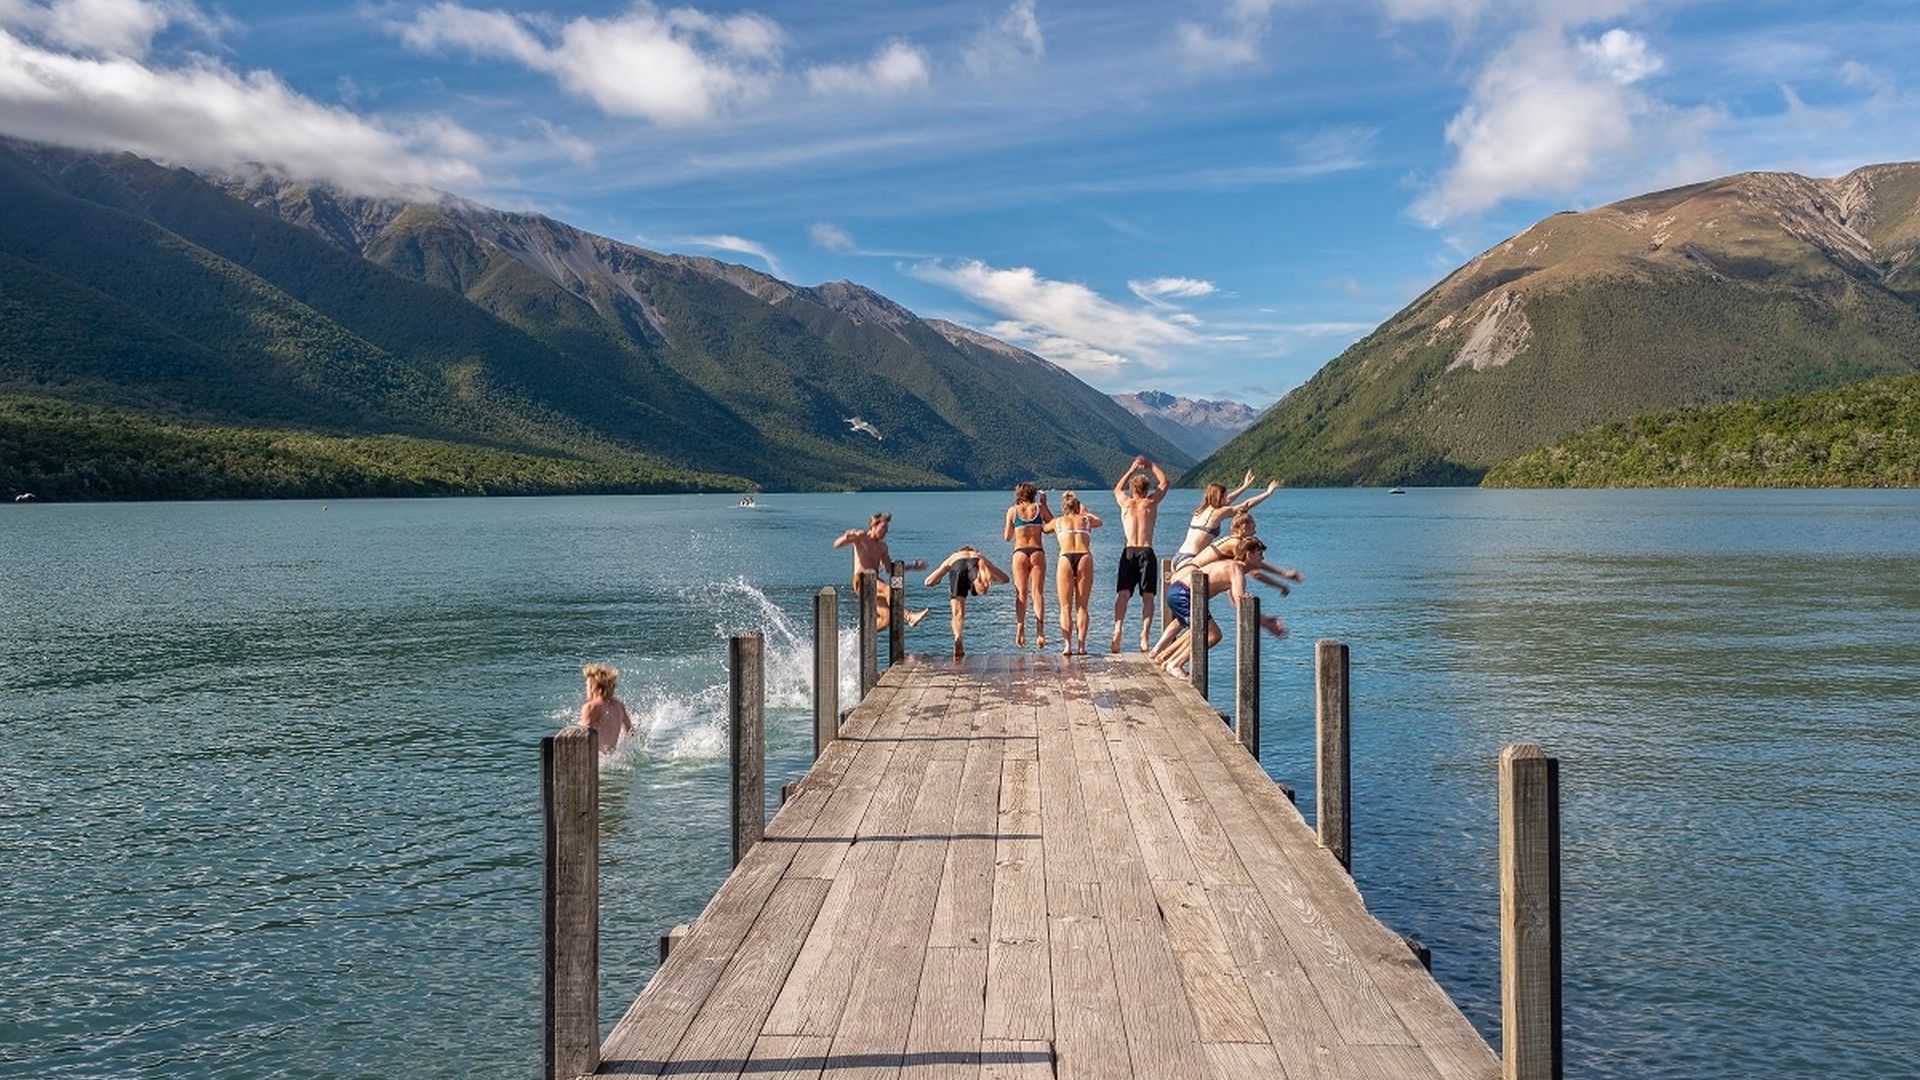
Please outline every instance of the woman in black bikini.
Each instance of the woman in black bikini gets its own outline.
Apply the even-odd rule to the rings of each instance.
[[[950,574],[950,604],[954,659],[964,657],[963,638],[966,600],[969,596],[986,594],[991,584],[1004,584],[1011,580],[1008,574],[996,566],[974,546],[966,545],[957,550],[939,565],[926,579],[925,584],[930,587],[937,585],[942,577]]]
[[[1046,646],[1044,605],[1045,563],[1042,537],[1045,524],[1053,518],[1044,494],[1031,483],[1021,483],[1015,487],[1015,503],[1006,513],[1003,534],[1014,546],[1011,562],[1011,575],[1015,589],[1016,646],[1026,646],[1026,611],[1030,600],[1034,609],[1037,646],[1042,648]]]
[[[1061,607],[1061,627],[1063,639],[1063,655],[1086,654],[1086,640],[1089,623],[1089,604],[1093,579],[1093,570],[1090,546],[1091,530],[1104,524],[1098,516],[1086,511],[1075,493],[1067,492],[1062,496],[1063,512],[1045,524],[1044,531],[1055,533],[1060,542],[1057,576],[1058,599]]]

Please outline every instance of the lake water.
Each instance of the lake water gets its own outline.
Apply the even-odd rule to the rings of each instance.
[[[645,736],[604,775],[602,1006],[609,1024],[648,980],[660,931],[694,916],[728,870],[723,706],[725,635],[758,628],[770,638],[770,788],[805,770],[810,595],[821,584],[845,585],[849,561],[827,541],[878,507],[895,511],[895,554],[938,559],[964,539],[999,553],[1002,494],[770,496],[752,511],[715,497],[37,506],[0,510],[0,927],[0,1075],[533,1076],[539,1063],[539,738],[575,713],[581,661],[613,661]],[[1494,758],[1505,741],[1532,737],[1562,759],[1567,1070],[1570,1078],[1912,1077],[1920,1046],[1913,935],[1920,926],[1920,492],[1502,492],[1283,491],[1258,515],[1276,560],[1308,575],[1290,600],[1269,602],[1295,629],[1265,651],[1264,765],[1312,806],[1311,640],[1339,636],[1353,648],[1355,875],[1377,915],[1433,948],[1435,974],[1484,1033],[1498,1033]],[[1010,594],[972,604],[971,649],[1010,648]],[[1097,544],[1096,640],[1118,540],[1110,526]],[[908,640],[916,652],[947,647],[943,604]],[[1232,694],[1222,657],[1215,698]]]

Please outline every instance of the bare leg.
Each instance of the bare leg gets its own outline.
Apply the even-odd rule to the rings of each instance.
[[[1056,582],[1057,599],[1059,604],[1060,625],[1062,640],[1063,655],[1071,654],[1073,641],[1074,581],[1075,575],[1069,566],[1069,560],[1063,555],[1057,559]]]
[[[883,577],[879,577],[876,582],[875,595],[875,624],[877,630],[886,630],[891,624],[891,587]]]
[[[1114,605],[1114,620],[1109,652],[1116,654],[1120,651],[1121,642],[1128,603],[1131,598],[1131,593],[1126,591],[1116,592],[1116,597]]]
[[[1078,654],[1085,655],[1087,651],[1086,645],[1090,621],[1090,601],[1093,584],[1093,559],[1090,555],[1081,561],[1078,574],[1076,604],[1077,648]]]
[[[1144,653],[1149,651],[1151,633],[1158,597],[1154,592],[1141,592],[1142,605],[1140,651]]]
[[[1030,605],[1034,613],[1034,620],[1036,632],[1036,647],[1045,648],[1047,643],[1045,633],[1046,622],[1045,593],[1045,582],[1046,570],[1043,553],[1036,553],[1029,558],[1028,564]]]
[[[965,598],[951,598],[950,603],[951,614],[950,625],[953,637],[953,654],[956,659],[964,657],[963,637],[965,621]]]
[[[1023,648],[1026,644],[1026,615],[1030,585],[1029,562],[1031,557],[1028,553],[1016,552],[1011,560],[1012,576],[1015,593],[1014,611],[1016,620],[1015,645]]]

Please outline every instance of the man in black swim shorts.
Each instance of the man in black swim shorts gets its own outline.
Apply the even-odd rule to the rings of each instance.
[[[1004,584],[1012,580],[1007,573],[995,565],[975,547],[967,545],[957,550],[932,571],[924,583],[929,587],[936,586],[944,575],[950,578],[950,606],[954,657],[958,659],[964,656],[963,638],[966,600],[971,596],[987,594],[992,583]]]
[[[1126,545],[1118,561],[1114,623],[1110,644],[1111,653],[1119,653],[1129,599],[1137,592],[1142,600],[1141,652],[1149,651],[1155,603],[1159,589],[1159,560],[1153,546],[1158,508],[1169,490],[1168,480],[1162,468],[1144,456],[1137,456],[1127,471],[1116,483],[1113,493],[1121,512]],[[1155,487],[1149,492],[1148,470],[1152,475]]]

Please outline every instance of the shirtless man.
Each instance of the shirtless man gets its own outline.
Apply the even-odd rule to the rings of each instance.
[[[978,549],[971,545],[963,545],[932,571],[925,581],[926,587],[936,586],[944,576],[951,575],[950,594],[951,627],[953,635],[953,655],[956,660],[964,657],[963,639],[967,598],[974,595],[985,595],[992,584],[1004,584],[1011,581],[1011,576],[994,564]]]
[[[890,554],[885,538],[890,528],[891,513],[875,513],[866,530],[849,530],[832,542],[835,548],[851,546],[853,550],[853,584],[857,592],[861,572],[870,569],[876,570],[876,628],[883,631],[890,626],[891,615],[890,608],[891,586],[889,578]],[[916,626],[930,609],[906,612],[908,626]],[[915,560],[904,565],[904,569],[914,570],[926,569],[925,560]]]
[[[1142,455],[1135,458],[1127,471],[1116,483],[1112,493],[1120,508],[1126,545],[1120,557],[1117,572],[1117,587],[1110,652],[1119,653],[1128,601],[1137,589],[1142,601],[1141,652],[1148,652],[1155,600],[1158,591],[1159,563],[1153,544],[1159,506],[1169,490],[1167,478],[1162,468]],[[1144,470],[1150,470],[1156,487],[1149,493],[1149,480]]]
[[[616,668],[602,664],[587,664],[581,669],[585,680],[587,700],[582,708],[579,724],[595,731],[598,736],[599,752],[603,755],[614,753],[623,735],[633,732],[633,722],[624,704],[613,696],[620,675]]]

